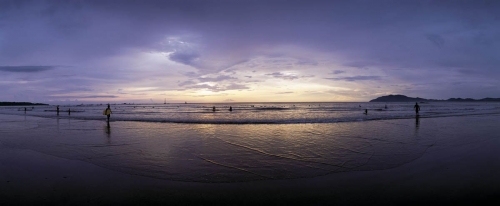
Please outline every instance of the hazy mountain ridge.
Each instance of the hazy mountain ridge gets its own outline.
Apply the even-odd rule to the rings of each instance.
[[[445,100],[428,99],[416,97],[410,97],[403,95],[388,95],[386,96],[382,96],[375,99],[368,101],[371,102],[421,102],[436,101],[440,101],[461,102],[489,102],[487,101],[494,102],[500,102],[500,98],[485,98],[481,99],[463,98],[452,98]]]

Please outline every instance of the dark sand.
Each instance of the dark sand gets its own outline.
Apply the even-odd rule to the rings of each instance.
[[[0,205],[165,205],[171,203],[175,205],[253,205],[262,204],[271,205],[436,205],[451,204],[484,205],[494,205],[500,203],[500,136],[498,124],[500,117],[474,117],[472,125],[457,125],[457,127],[476,127],[475,123],[483,125],[476,135],[481,135],[481,141],[465,141],[461,143],[430,147],[423,156],[409,163],[390,169],[383,170],[346,172],[311,178],[284,180],[272,180],[230,183],[203,183],[170,181],[121,173],[78,160],[70,160],[49,155],[26,149],[8,147],[4,144],[0,144]],[[442,128],[449,136],[458,135],[462,131],[452,127]],[[469,117],[450,117],[441,119],[446,122],[451,118],[471,118]],[[472,139],[477,138],[473,135],[468,136]],[[469,133],[475,129],[468,128]],[[490,127],[490,131],[483,130]]]

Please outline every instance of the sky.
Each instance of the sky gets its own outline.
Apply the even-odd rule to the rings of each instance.
[[[0,101],[24,101],[48,103],[122,103],[231,102],[350,102],[367,101],[383,95],[395,94],[434,99],[500,97],[500,1],[448,1],[402,0],[394,1],[372,0],[353,1],[279,0],[253,1],[233,0],[154,0],[132,1],[84,0],[80,1],[0,0]]]

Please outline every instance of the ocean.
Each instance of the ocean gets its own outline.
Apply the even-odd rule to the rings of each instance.
[[[120,121],[154,122],[171,123],[218,124],[289,124],[350,122],[374,120],[404,119],[415,118],[414,103],[232,103],[228,104],[217,103],[215,104],[111,104],[112,113],[111,121]],[[462,103],[444,102],[420,103],[420,117],[425,118],[454,116],[500,114],[500,102],[466,102]],[[60,105],[60,115],[56,116],[56,106],[37,106],[33,108],[28,106],[26,115],[39,117],[87,120],[102,120],[106,118],[101,114],[106,107],[105,104],[82,105]],[[24,106],[0,107],[0,114],[24,115]],[[234,111],[228,111],[230,106]],[[369,114],[364,114],[366,108]],[[216,112],[212,111],[215,106]],[[72,111],[69,115],[68,110]]]
[[[344,172],[384,170],[401,166],[422,157],[429,148],[452,147],[483,141],[491,136],[488,132],[491,128],[483,128],[475,118],[479,118],[484,122],[490,117],[498,118],[500,114],[500,103],[481,102],[477,103],[428,102],[419,104],[421,108],[420,115],[416,117],[413,107],[415,103],[249,103],[205,104],[112,104],[111,122],[106,124],[106,116],[101,114],[108,105],[61,105],[59,115],[55,113],[56,106],[43,106],[27,107],[26,114],[23,107],[0,107],[0,143],[5,147],[31,150],[67,159],[84,161],[105,168],[124,173],[169,180],[187,182],[220,183],[309,178]],[[475,126],[460,127],[466,124]],[[363,113],[368,108],[368,114]]]

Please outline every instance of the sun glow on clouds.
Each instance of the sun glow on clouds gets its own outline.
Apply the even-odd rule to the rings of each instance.
[[[169,101],[176,102],[188,101],[193,102],[221,102],[229,98],[237,102],[262,101],[311,101],[311,90],[316,94],[315,101],[357,100],[349,97],[349,91],[354,90],[324,79],[331,72],[329,68],[336,67],[332,64],[324,64],[321,59],[315,60],[298,59],[284,55],[276,57],[272,56],[257,56],[219,71],[216,70],[206,74],[200,73],[194,66],[182,64],[174,61],[167,57],[172,53],[159,52],[142,54],[140,55],[146,58],[137,61],[153,60],[148,63],[153,67],[155,61],[157,65],[165,65],[172,75],[164,78],[176,83],[167,87],[139,87],[142,89],[123,89],[131,94],[136,93],[158,100],[165,98]],[[328,92],[340,92],[334,96]],[[141,85],[147,85],[144,81]],[[138,84],[137,79],[134,84]]]
[[[99,59],[81,66],[91,68],[101,68],[103,72],[95,72],[90,75],[67,78],[77,78],[85,82],[93,81],[93,85],[88,85],[87,89],[81,90],[54,91],[49,97],[49,101],[64,101],[97,102],[101,101],[112,102],[151,102],[161,103],[165,98],[169,102],[222,102],[228,99],[240,102],[280,101],[284,102],[303,101],[347,101],[356,99],[349,98],[349,94],[355,93],[356,82],[350,82],[347,89],[341,82],[324,79],[331,75],[333,70],[347,70],[326,60],[325,55],[309,52],[313,55],[307,55],[284,53],[277,55],[256,55],[227,67],[203,70],[205,68],[197,68],[199,62],[204,61],[203,56],[197,56],[195,61],[189,56],[179,56],[172,58],[173,54],[180,52],[197,53],[178,45],[190,45],[189,48],[195,48],[195,44],[182,41],[180,37],[175,37],[175,41],[169,38],[168,46],[174,44],[175,48],[167,47],[164,43],[160,43],[162,50],[143,51],[139,50],[129,50],[107,58]],[[111,73],[107,68],[115,68]],[[348,74],[353,71],[347,71],[342,74]],[[208,63],[206,67],[212,67]],[[85,74],[85,70],[80,74]]]
[[[78,98],[79,102],[159,102],[223,102],[229,99],[233,102],[252,101],[366,101],[381,95],[395,93],[432,98],[468,97],[479,98],[498,96],[499,77],[498,45],[499,20],[491,17],[499,13],[497,2],[468,1],[454,2],[431,2],[411,1],[404,5],[391,1],[368,1],[361,4],[345,1],[294,1],[285,3],[280,1],[212,1],[202,4],[197,1],[85,1],[81,2],[23,1],[8,1],[0,7],[0,84],[2,88],[3,101],[73,101]]]

